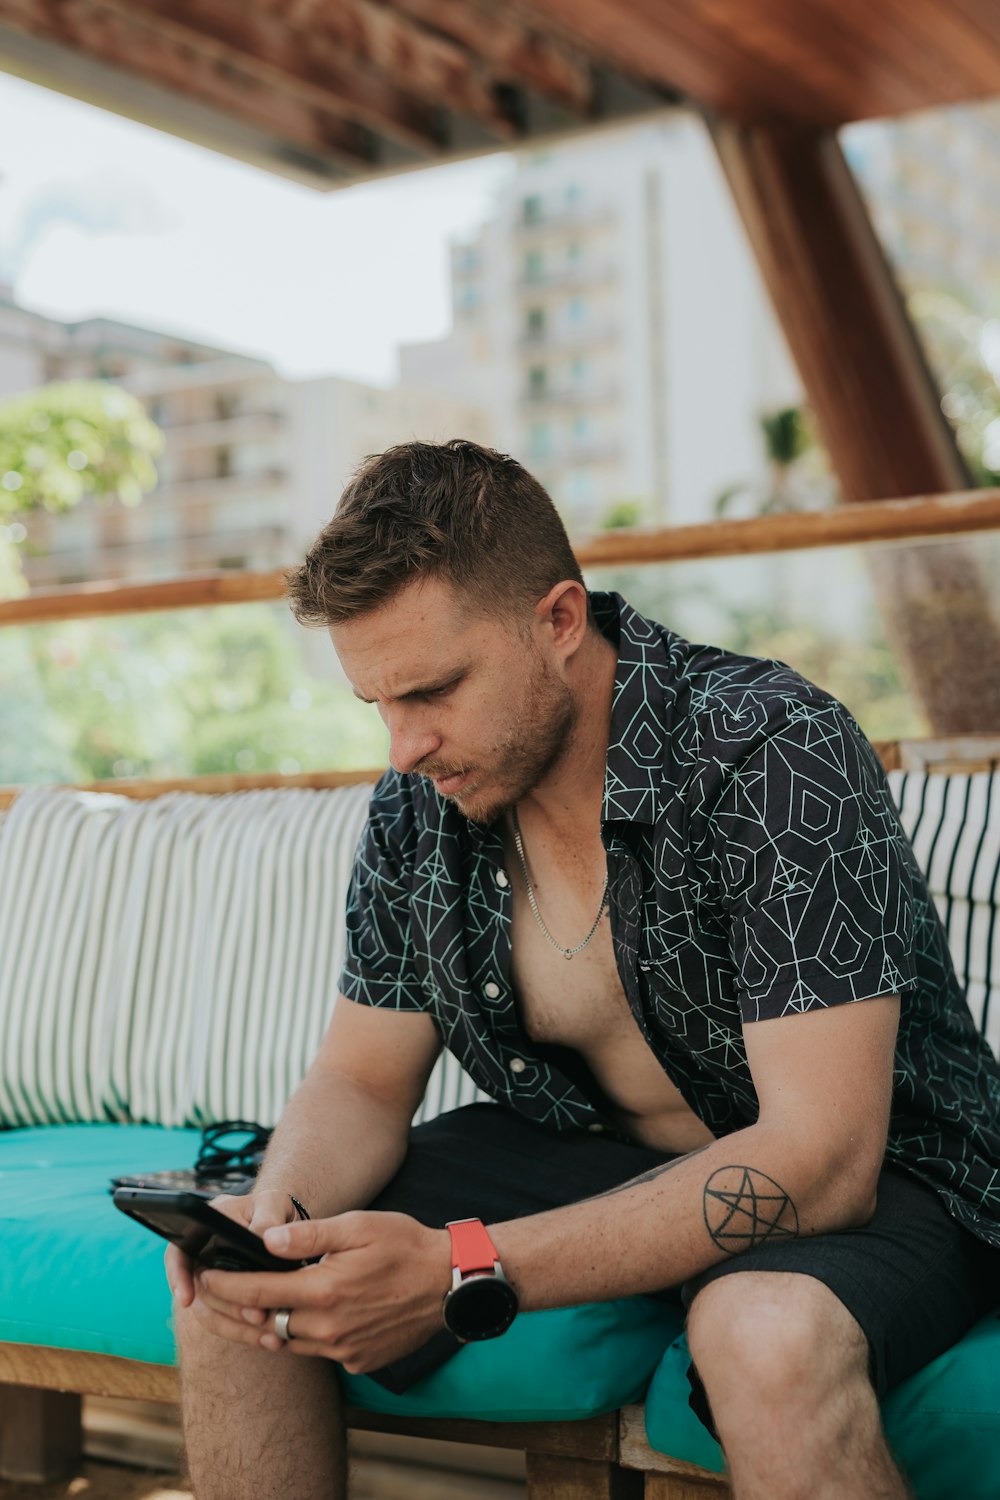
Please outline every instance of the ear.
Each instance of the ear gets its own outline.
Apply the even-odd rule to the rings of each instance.
[[[588,598],[586,590],[578,581],[570,579],[559,582],[539,602],[535,609],[536,621],[548,635],[558,654],[565,662],[578,650],[584,639],[588,625]]]

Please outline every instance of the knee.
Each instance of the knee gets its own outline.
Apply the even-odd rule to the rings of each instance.
[[[780,1273],[739,1273],[708,1283],[696,1296],[689,1313],[687,1335],[692,1358],[715,1410],[722,1403],[760,1406],[792,1412],[804,1401],[813,1409],[834,1390],[844,1393],[855,1382],[868,1382],[868,1340],[850,1313],[824,1284],[808,1276]]]

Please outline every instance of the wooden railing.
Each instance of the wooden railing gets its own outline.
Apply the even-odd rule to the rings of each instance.
[[[573,547],[584,569],[677,562],[883,542],[906,542],[1000,530],[1000,488],[945,495],[844,505],[819,512],[781,514],[687,525],[645,531],[626,528],[582,540]],[[153,583],[94,583],[35,592],[22,599],[0,602],[0,625],[43,623],[57,620],[277,600],[284,596],[284,569],[263,572],[231,572],[206,574]]]

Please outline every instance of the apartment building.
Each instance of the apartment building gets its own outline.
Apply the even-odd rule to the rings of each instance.
[[[460,432],[484,442],[493,439],[487,416],[475,406],[428,390],[384,389],[338,378],[286,381],[264,360],[100,318],[67,325],[20,308],[8,291],[0,294],[0,396],[34,388],[52,380],[107,378],[136,393],[165,434],[157,488],[135,508],[85,501],[65,514],[24,517],[32,552],[24,557],[24,572],[34,587],[91,580],[150,580],[224,568],[262,570],[293,563],[333,510],[344,482],[363,456],[410,437],[442,438]]]
[[[800,388],[702,123],[680,110],[655,121],[613,129],[523,154],[480,235],[452,251],[453,333],[445,340],[401,350],[402,379],[452,393],[464,388],[490,411],[501,444],[538,474],[577,531],[596,528],[620,513],[653,524],[705,518],[722,488],[757,475],[763,467],[758,412],[800,400]]]

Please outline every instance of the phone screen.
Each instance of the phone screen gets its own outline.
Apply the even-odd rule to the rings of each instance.
[[[286,1259],[271,1255],[260,1237],[193,1193],[167,1190],[118,1188],[113,1195],[115,1206],[146,1227],[177,1245],[190,1258],[225,1269],[291,1271],[313,1262]]]

